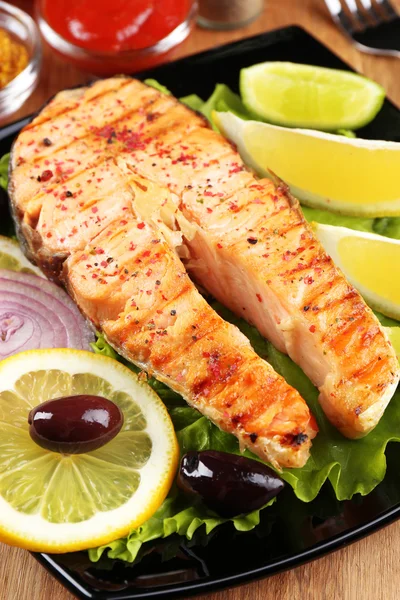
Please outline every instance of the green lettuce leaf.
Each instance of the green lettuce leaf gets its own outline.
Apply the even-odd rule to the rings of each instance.
[[[258,525],[260,521],[260,511],[255,511],[245,516],[231,519],[221,518],[201,505],[193,505],[193,501],[187,498],[175,489],[170,494],[156,513],[140,527],[124,538],[95,549],[89,550],[89,557],[91,561],[96,562],[101,558],[104,552],[110,559],[119,559],[131,563],[135,560],[142,545],[146,542],[161,538],[165,538],[176,533],[191,540],[196,531],[203,527],[206,534],[210,534],[218,526],[231,521],[238,532],[249,531]]]
[[[383,218],[378,218],[374,220],[374,232],[388,237],[396,239],[400,239],[400,217],[387,217]]]
[[[196,94],[193,94],[180,98],[180,101],[185,104],[190,108],[197,111],[201,112],[202,108],[204,104],[204,100],[197,95]]]
[[[215,130],[219,131],[212,119],[212,112],[215,111],[225,112],[230,111],[243,119],[249,119],[250,115],[242,102],[240,96],[236,94],[225,84],[217,84],[213,93],[203,105],[200,110],[210,122]]]
[[[217,84],[212,94],[207,101],[202,100],[197,94],[191,94],[181,98],[179,100],[194,110],[201,112],[210,122],[214,129],[218,130],[212,119],[212,113],[214,110],[222,112],[230,111],[243,119],[249,119],[250,115],[241,100],[240,96],[236,94],[225,84]],[[168,94],[172,93],[163,85],[153,79],[147,79],[143,82],[153,87],[163,93]]]
[[[320,223],[351,228],[357,230],[374,233],[395,239],[400,239],[400,217],[373,218],[349,216],[343,215],[325,210],[312,208],[306,206],[302,206],[302,210],[305,217],[309,222],[314,221]]]
[[[363,217],[356,217],[343,215],[320,209],[311,208],[306,206],[302,206],[302,210],[305,217],[309,222],[315,221],[319,223],[350,228],[366,232],[374,232],[374,219]]]
[[[337,135],[341,135],[350,138],[357,138],[357,136],[355,132],[351,130],[344,129],[340,129],[336,131]]]
[[[181,98],[180,101],[184,103],[192,109],[202,113],[207,118],[214,129],[218,131],[217,127],[213,120],[212,115],[213,111],[225,112],[229,111],[242,118],[243,119],[249,119],[251,116],[243,104],[239,95],[235,94],[229,87],[224,84],[217,84],[212,94],[207,101],[202,100],[198,95],[194,94]]]
[[[9,153],[4,155],[0,158],[0,187],[7,191],[8,181],[8,169],[9,165],[10,155]]]
[[[91,348],[95,353],[112,358],[117,360],[119,356],[115,351],[106,341],[103,334],[100,332],[96,332],[97,337],[96,342],[90,343]]]
[[[168,88],[157,81],[157,80],[149,78],[144,80],[144,83],[150,86],[167,95],[171,95],[171,93]]]

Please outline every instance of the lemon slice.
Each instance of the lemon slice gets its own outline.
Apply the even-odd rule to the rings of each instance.
[[[34,350],[14,355],[0,363],[0,541],[30,550],[58,553],[69,552],[95,547],[125,536],[153,515],[162,503],[170,488],[176,471],[179,453],[175,432],[164,404],[147,383],[140,381],[136,375],[115,360],[88,352],[68,349]],[[110,399],[120,407],[124,415],[124,424],[120,433],[106,445],[87,454],[65,455],[45,450],[34,443],[29,435],[28,414],[34,406],[53,398],[79,394],[99,395]]]
[[[400,241],[370,233],[358,231],[346,228],[313,223],[313,227],[316,235],[337,266],[342,270],[347,278],[359,291],[371,307],[394,319],[400,319]]]
[[[287,62],[265,62],[241,70],[240,79],[240,91],[245,106],[259,118],[277,124],[294,127],[304,127],[332,131],[339,129],[356,129],[365,125],[373,119],[381,108],[385,97],[385,90],[373,81],[357,74],[345,71]]]
[[[292,193],[305,205],[350,215],[377,217],[381,216],[400,215],[400,187],[398,181],[400,161],[400,143],[381,141],[356,139],[309,130],[289,129],[255,121],[245,121],[228,112],[217,112],[215,116],[216,124],[223,134],[236,144],[243,160],[263,176],[276,175],[289,185]]]
[[[41,271],[28,260],[23,254],[17,241],[0,235],[0,269],[5,269],[24,272],[31,273],[44,277]]]

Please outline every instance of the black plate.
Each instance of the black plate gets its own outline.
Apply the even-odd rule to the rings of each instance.
[[[171,537],[143,548],[138,560],[133,566],[103,558],[96,566],[90,563],[85,552],[60,556],[52,555],[36,555],[36,559],[79,598],[93,598],[97,600],[177,598],[245,582],[291,568],[355,541],[400,517],[400,473],[398,467],[399,449],[392,444],[387,451],[388,470],[384,481],[368,497],[355,496],[352,501],[337,502],[329,484],[325,485],[315,501],[305,504],[296,499],[290,489],[286,489],[272,508],[263,512],[260,525],[250,533],[239,533],[229,524],[221,527],[207,537],[200,531],[190,543],[178,537]],[[300,28],[290,27],[244,40],[174,62],[140,74],[140,78],[154,77],[167,86],[177,97],[193,93],[207,99],[216,83],[224,82],[237,92],[239,70],[243,67],[267,60],[291,61],[345,69],[350,68],[322,45]],[[386,100],[383,109],[371,125],[359,132],[362,137],[400,141],[400,112]],[[0,155],[8,151],[13,138],[27,120],[24,120],[0,130]],[[0,219],[0,226],[4,224],[4,214]]]

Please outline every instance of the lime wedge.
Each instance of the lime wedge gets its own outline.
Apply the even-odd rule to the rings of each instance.
[[[400,144],[395,142],[355,139],[312,130],[290,129],[255,121],[247,121],[240,119],[231,113],[221,112],[214,115],[215,122],[223,134],[236,144],[243,159],[261,175],[276,175],[289,185],[292,193],[304,204],[313,207],[349,215],[377,217],[400,215],[400,190],[398,179],[400,160]]]
[[[242,70],[240,76],[240,90],[244,104],[256,117],[269,122],[290,127],[302,127],[332,131],[339,129],[357,129],[369,123],[381,109],[385,95],[384,89],[376,83],[362,76],[349,72],[306,65],[283,62],[265,62]]]
[[[314,223],[313,227],[316,235],[322,244],[326,252],[331,256],[335,263],[343,272],[352,285],[360,292],[370,307],[381,312],[385,315],[394,319],[400,320],[400,241],[370,233],[358,231],[346,228]]]

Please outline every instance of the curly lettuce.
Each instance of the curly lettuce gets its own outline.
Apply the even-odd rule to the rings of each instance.
[[[188,540],[192,539],[196,531],[203,527],[207,536],[217,527],[231,520],[236,530],[243,532],[249,531],[258,525],[260,521],[260,511],[255,511],[244,516],[231,519],[227,519],[219,517],[201,505],[193,505],[193,502],[175,489],[170,494],[156,513],[138,528],[130,533],[127,537],[117,540],[99,548],[89,550],[89,557],[92,562],[98,562],[104,553],[111,559],[118,559],[131,563],[135,561],[143,544],[154,540],[168,537],[174,534],[185,536]]]

